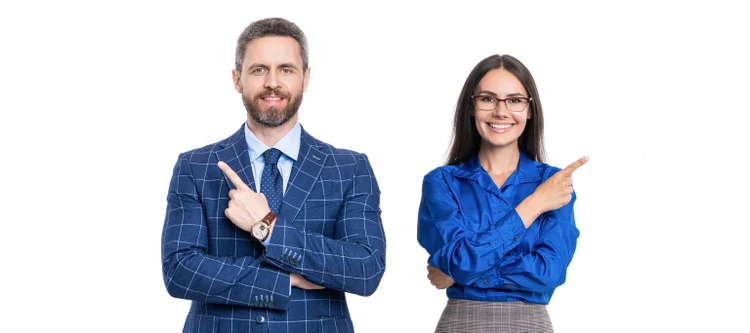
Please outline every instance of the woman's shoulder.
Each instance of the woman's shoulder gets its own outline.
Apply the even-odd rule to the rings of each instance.
[[[529,178],[535,178],[543,182],[556,173],[562,169],[560,168],[549,164],[545,162],[537,161],[531,159],[521,151],[521,159],[519,165],[519,167],[524,175]]]
[[[443,165],[435,168],[426,173],[423,180],[445,180],[446,176],[450,177],[457,168],[455,165]]]
[[[536,166],[536,169],[539,173],[542,179],[542,181],[546,180],[553,175],[562,169],[556,166],[548,164],[544,162],[535,162]]]
[[[476,175],[481,169],[481,168],[473,156],[469,160],[455,164],[442,165],[435,168],[428,172],[424,177],[425,180],[440,180],[447,181],[453,178],[471,178],[476,177]]]

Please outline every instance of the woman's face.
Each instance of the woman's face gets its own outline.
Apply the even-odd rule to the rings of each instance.
[[[482,145],[493,147],[517,146],[518,139],[523,132],[527,121],[530,117],[528,101],[529,96],[520,81],[507,70],[502,68],[489,71],[480,81],[474,93],[475,99],[474,117],[476,127],[482,139]],[[497,106],[492,110],[482,110],[491,108],[494,102]],[[509,99],[504,102],[498,101],[501,99]],[[509,105],[514,112],[508,110]]]

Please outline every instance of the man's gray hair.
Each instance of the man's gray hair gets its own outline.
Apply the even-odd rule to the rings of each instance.
[[[282,36],[294,38],[299,43],[300,53],[303,63],[303,71],[308,68],[308,49],[307,40],[301,29],[295,24],[282,18],[266,18],[251,23],[242,33],[237,40],[237,44],[235,62],[236,70],[241,72],[247,45],[255,39],[270,36]]]

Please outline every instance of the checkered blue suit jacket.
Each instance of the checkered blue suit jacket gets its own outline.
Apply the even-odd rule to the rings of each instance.
[[[167,197],[167,208],[162,237],[163,278],[168,292],[172,297],[193,300],[184,327],[183,332],[354,332],[345,297],[346,292],[367,296],[375,292],[385,271],[386,243],[380,215],[379,201],[380,191],[366,155],[333,147],[314,138],[303,129],[299,155],[293,166],[273,234],[267,247],[260,244],[247,233],[236,227],[223,213],[229,202],[228,192],[233,186],[218,167],[216,162],[225,161],[253,190],[258,189],[253,176],[243,127],[233,135],[220,142],[180,154],[174,169]],[[290,273],[296,273],[313,283],[326,288],[321,290],[290,289]]]

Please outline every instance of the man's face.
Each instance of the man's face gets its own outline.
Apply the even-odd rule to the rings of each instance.
[[[242,99],[249,115],[256,123],[266,127],[277,127],[292,119],[296,119],[298,109],[302,101],[303,93],[306,89],[309,77],[309,68],[304,71],[299,46],[296,40],[290,37],[270,36],[256,39],[247,45],[241,72],[233,69],[233,79],[236,90],[242,95]]]

